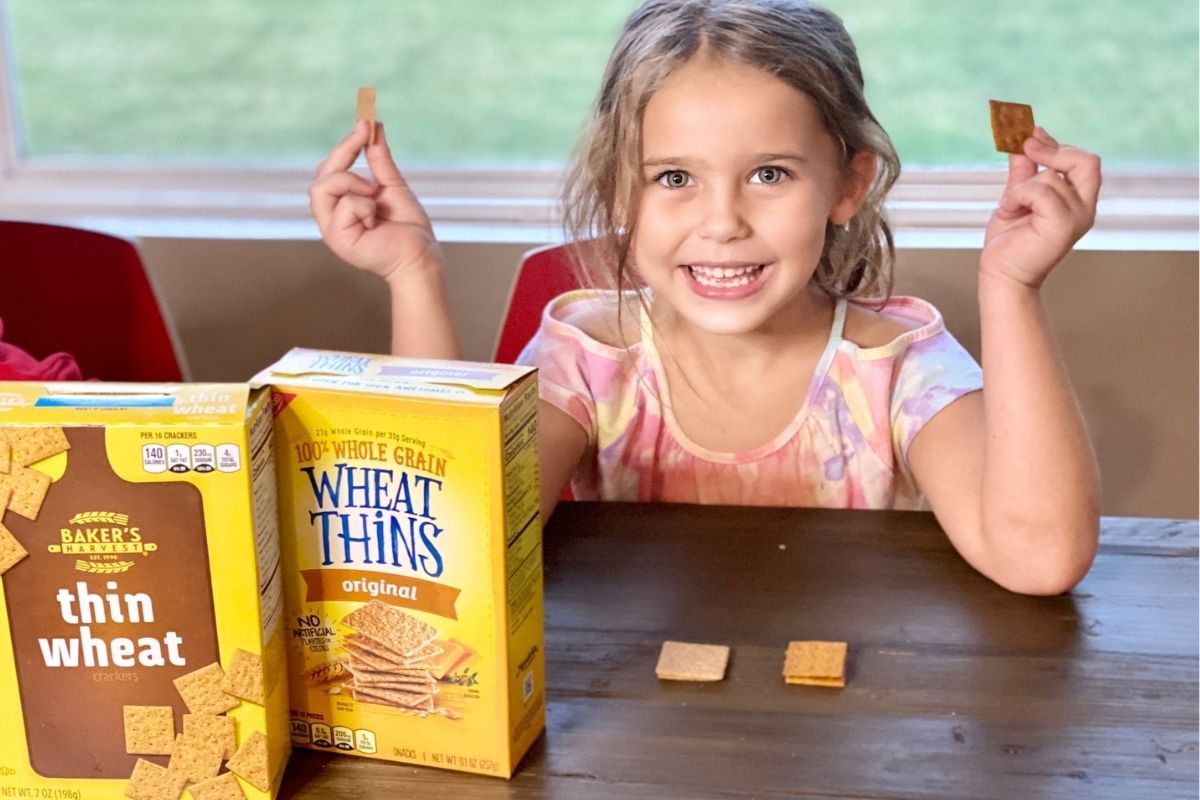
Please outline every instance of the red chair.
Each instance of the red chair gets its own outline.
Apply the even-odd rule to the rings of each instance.
[[[570,245],[551,245],[529,251],[524,255],[511,292],[495,350],[493,360],[502,363],[513,363],[538,329],[543,311],[548,303],[558,295],[579,288],[580,284],[573,268]]]
[[[185,365],[136,247],[127,240],[96,232],[39,223],[0,221],[0,312],[5,340],[40,359],[57,352],[67,352],[77,360],[84,378],[109,381],[174,382],[184,380]]]

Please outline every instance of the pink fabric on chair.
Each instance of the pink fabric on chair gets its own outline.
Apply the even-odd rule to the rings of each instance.
[[[0,319],[0,380],[59,381],[72,381],[83,380],[78,364],[70,354],[59,352],[51,355],[40,361],[16,346],[3,341],[3,321]]]

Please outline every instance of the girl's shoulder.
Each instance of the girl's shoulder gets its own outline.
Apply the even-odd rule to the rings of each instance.
[[[640,342],[639,311],[636,302],[631,302],[629,297],[621,297],[616,291],[592,290],[585,289],[569,292],[556,298],[547,306],[542,326],[553,334],[582,340],[586,343],[608,348],[623,350]]]
[[[863,350],[894,348],[936,335],[945,330],[941,315],[936,308],[927,302],[914,297],[893,296],[881,307],[873,300],[852,300],[846,303],[846,312],[842,338]]]

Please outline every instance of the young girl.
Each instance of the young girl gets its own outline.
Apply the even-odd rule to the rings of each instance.
[[[1100,182],[1099,160],[1038,130],[1010,160],[1007,185],[987,227],[978,273],[983,373],[946,330],[938,311],[920,299],[890,296],[892,238],[880,207],[900,168],[890,140],[867,107],[855,48],[836,15],[802,0],[648,0],[632,13],[613,52],[568,185],[567,219],[586,268],[611,270],[612,290],[575,291],[552,302],[521,361],[539,366],[542,512],[547,519],[568,480],[577,498],[867,508],[913,508],[926,499],[962,557],[999,584],[1018,592],[1048,594],[1066,591],[1084,576],[1095,554],[1098,529],[1097,475],[1091,449],[1039,298],[1039,285],[1093,222]],[[443,258],[428,218],[395,166],[382,131],[365,151],[373,182],[349,172],[369,136],[362,122],[322,163],[309,195],[323,238],[338,257],[385,278],[393,300],[393,351],[406,356],[453,358],[459,354],[442,287]]]

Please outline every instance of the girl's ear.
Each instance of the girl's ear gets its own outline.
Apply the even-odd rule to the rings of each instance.
[[[876,157],[874,153],[862,151],[854,155],[844,171],[839,195],[830,212],[830,221],[839,226],[847,223],[861,207],[874,179],[876,171]]]

